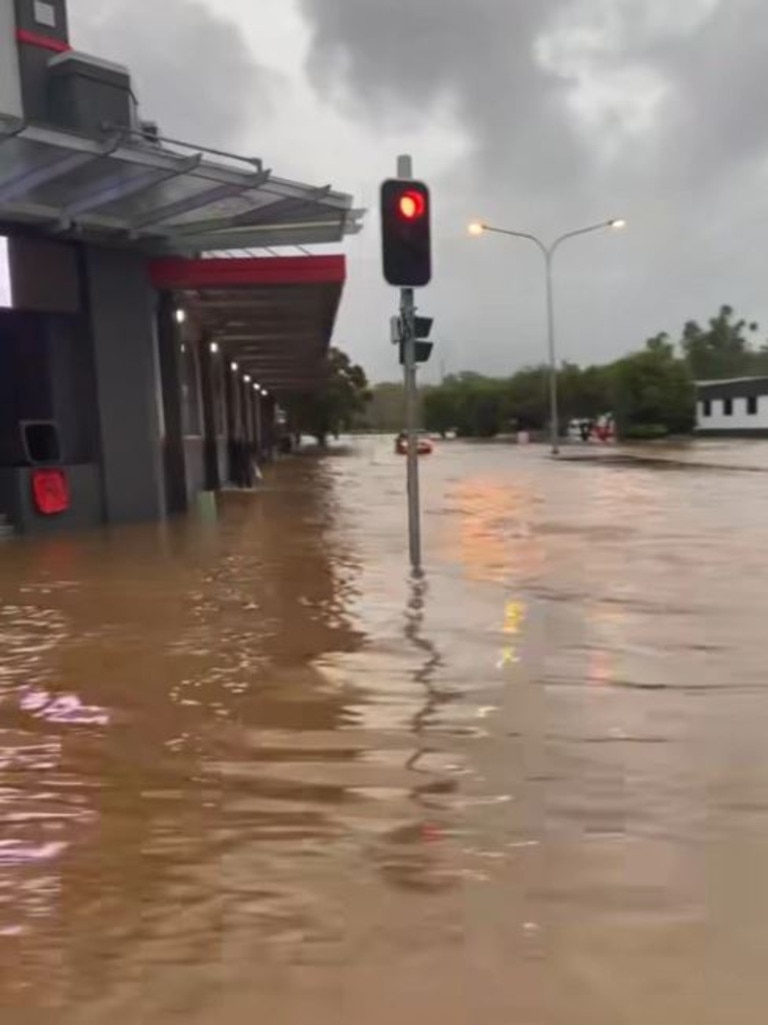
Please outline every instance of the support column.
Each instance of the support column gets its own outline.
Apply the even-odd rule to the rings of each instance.
[[[253,391],[252,384],[243,381],[241,383],[241,390],[243,414],[243,453],[244,487],[252,487],[254,483],[253,463],[254,453],[255,424],[253,414]]]
[[[262,442],[264,449],[265,459],[270,461],[274,458],[275,446],[275,398],[270,395],[265,398],[263,396],[261,400],[262,420]]]
[[[210,339],[204,334],[196,341],[200,371],[202,412],[203,416],[203,444],[205,491],[218,491],[221,486],[218,462],[218,450],[213,379],[213,355],[210,351]]]
[[[224,383],[227,412],[227,428],[228,470],[229,482],[233,485],[238,485],[239,480],[238,459],[238,446],[240,438],[240,431],[239,390],[237,386],[237,376],[232,372],[229,359],[224,356]]]
[[[163,435],[162,439],[167,511],[171,515],[185,513],[188,509],[185,453],[184,449],[180,362],[180,340],[178,328],[174,318],[174,303],[171,294],[164,293],[159,296],[157,311],[158,351],[162,386],[163,412]]]
[[[165,512],[160,427],[161,384],[156,350],[154,293],[148,276],[146,257],[129,252],[84,246],[84,259],[88,296],[88,315],[92,334],[106,521],[112,523],[162,519]]]

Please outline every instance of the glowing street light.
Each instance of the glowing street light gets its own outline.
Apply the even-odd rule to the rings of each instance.
[[[570,239],[606,229],[620,230],[626,227],[627,223],[623,218],[617,218],[565,233],[548,245],[538,237],[530,233],[500,228],[479,221],[473,222],[468,226],[469,233],[474,236],[492,233],[524,239],[535,244],[544,257],[545,262],[550,393],[550,421],[552,453],[556,456],[559,452],[558,372],[557,366],[553,266],[554,257],[561,244]]]

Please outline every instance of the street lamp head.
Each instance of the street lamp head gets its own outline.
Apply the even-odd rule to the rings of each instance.
[[[609,227],[613,229],[618,230],[624,229],[627,225],[627,221],[622,218],[617,219],[613,219],[608,222]]]
[[[469,224],[468,229],[470,235],[475,236],[479,236],[483,234],[485,230],[485,226],[482,222],[476,221]]]

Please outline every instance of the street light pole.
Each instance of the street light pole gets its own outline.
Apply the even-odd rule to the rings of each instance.
[[[558,378],[554,298],[553,261],[555,249],[545,247],[546,291],[548,338],[549,388],[551,452],[553,456],[559,455],[559,411]]]
[[[545,264],[545,276],[547,319],[547,339],[549,374],[549,395],[551,450],[554,456],[559,455],[560,442],[559,399],[554,288],[554,258],[559,248],[565,241],[583,235],[606,229],[620,230],[626,226],[624,219],[613,219],[565,233],[548,246],[538,237],[533,234],[495,227],[481,222],[476,222],[470,225],[470,234],[478,235],[488,232],[524,239],[535,244],[542,254]]]

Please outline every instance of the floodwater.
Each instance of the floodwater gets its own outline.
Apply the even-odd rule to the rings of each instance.
[[[767,446],[711,446],[681,453],[688,466],[583,461],[554,464],[541,449],[444,444],[423,464],[427,576],[414,583],[405,570],[403,465],[384,440],[363,440],[349,453],[289,461],[270,471],[261,494],[225,496],[217,524],[208,511],[186,523],[0,547],[0,1020],[6,1025],[160,1025],[180,1021],[193,1025],[454,1025],[763,1025],[768,1018],[768,626]]]

